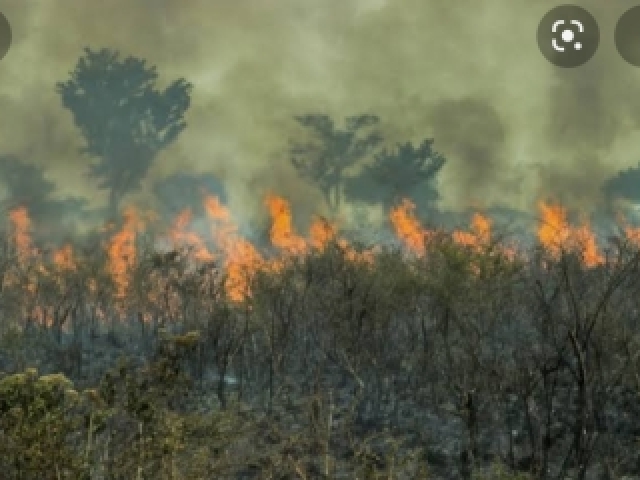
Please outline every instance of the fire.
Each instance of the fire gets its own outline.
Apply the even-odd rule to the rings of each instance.
[[[374,265],[378,246],[361,252],[339,235],[339,228],[322,217],[314,218],[306,236],[300,235],[295,231],[290,204],[283,198],[270,193],[263,201],[270,220],[269,239],[275,250],[264,252],[241,235],[229,208],[221,203],[218,197],[205,194],[203,201],[207,217],[210,222],[210,235],[201,235],[192,230],[193,215],[189,208],[180,212],[169,227],[166,235],[173,249],[186,247],[190,251],[189,266],[215,261],[219,262],[225,274],[223,286],[227,298],[233,302],[242,302],[251,297],[251,283],[257,272],[280,272],[289,260],[322,251],[333,241],[348,261]],[[71,244],[66,244],[52,252],[49,265],[34,247],[31,235],[31,221],[26,207],[18,207],[9,213],[11,245],[21,265],[28,263],[30,267],[27,277],[14,276],[14,280],[5,275],[3,286],[25,277],[24,288],[32,302],[37,304],[38,284],[42,276],[60,275],[59,285],[64,285],[61,273],[78,271],[79,263]],[[560,205],[539,203],[541,220],[537,228],[537,237],[540,244],[551,256],[557,258],[565,251],[579,252],[584,265],[589,268],[602,264],[603,258],[595,235],[586,221],[577,227],[569,224],[565,208]],[[120,229],[114,232],[112,225],[105,248],[107,257],[106,270],[115,287],[114,297],[120,309],[123,301],[131,295],[132,272],[137,263],[137,237],[146,224],[134,207],[124,210]],[[426,255],[429,242],[436,233],[423,227],[415,214],[415,205],[406,199],[389,212],[389,219],[396,236],[409,251],[420,258]],[[454,243],[479,253],[494,252],[491,219],[479,212],[472,217],[469,229],[454,231],[451,237]],[[170,284],[160,274],[155,278],[153,272],[150,280],[153,287],[145,298],[153,303],[160,298],[167,299],[171,295],[162,288]],[[625,227],[626,237],[640,246],[640,228]],[[91,295],[98,293],[98,279],[93,276],[85,282]],[[500,244],[496,247],[508,259],[515,259],[515,250]],[[44,321],[49,307],[41,305],[34,315]],[[150,316],[150,312],[140,312],[144,316]],[[158,287],[163,295],[155,294]]]
[[[122,228],[112,236],[107,247],[108,263],[108,271],[115,285],[116,292],[115,295],[117,299],[121,300],[126,297],[130,283],[130,272],[136,261],[136,242],[137,234],[144,226],[136,210],[132,208],[127,208],[124,212],[124,216]]]
[[[453,232],[453,239],[455,243],[474,248],[478,248],[489,245],[491,238],[491,220],[482,214],[475,213],[472,218],[470,232],[458,231]]]
[[[9,218],[12,229],[12,233],[10,238],[16,254],[20,263],[22,264],[26,262],[32,253],[31,224],[31,220],[27,208],[23,206],[21,206],[14,209],[9,212]]]
[[[537,233],[539,242],[552,257],[558,258],[563,251],[577,251],[581,253],[585,266],[592,267],[602,264],[605,260],[598,247],[596,237],[587,222],[579,227],[573,227],[568,223],[566,209],[559,205],[554,205],[541,202],[539,205],[541,220]]]
[[[312,223],[309,230],[310,238],[309,242],[313,248],[319,251],[323,251],[326,247],[328,243],[336,237],[337,229],[324,218],[318,217]]]
[[[270,240],[273,246],[281,250],[288,256],[301,256],[307,254],[314,249],[322,252],[330,241],[335,240],[345,256],[350,261],[372,264],[374,251],[357,252],[344,238],[337,238],[337,228],[326,220],[321,218],[316,218],[311,225],[309,231],[309,240],[297,235],[293,230],[290,206],[286,200],[274,195],[268,195],[265,202],[269,211],[272,223],[270,231]],[[277,271],[283,266],[282,262],[274,258],[270,263],[270,270]]]
[[[581,248],[584,265],[588,267],[593,267],[600,265],[604,262],[604,257],[600,252],[595,235],[587,223],[573,231],[574,233],[577,247]]]
[[[256,248],[249,242],[238,235],[237,226],[233,221],[229,210],[220,203],[218,197],[212,196],[206,196],[204,202],[206,211],[209,217],[214,223],[212,234],[217,247],[221,249],[224,257],[224,264],[227,276],[225,284],[225,289],[228,296],[232,301],[239,302],[243,301],[251,294],[250,283],[253,277],[264,264],[264,260]]]
[[[172,227],[169,232],[169,237],[173,248],[187,247],[191,252],[194,259],[199,262],[209,262],[214,260],[214,256],[208,249],[204,240],[198,234],[187,230],[187,226],[191,223],[192,215],[191,210],[185,208],[175,219]]]
[[[541,221],[537,231],[538,239],[543,248],[555,258],[559,257],[569,238],[569,226],[566,217],[566,211],[561,205],[551,205],[541,202],[539,206]]]
[[[397,236],[411,251],[420,256],[424,256],[426,252],[426,241],[430,232],[424,230],[420,224],[414,213],[416,207],[410,200],[404,199],[399,206],[392,209],[390,213],[390,220]]]
[[[280,197],[270,194],[265,198],[265,203],[269,211],[272,223],[270,231],[270,238],[272,245],[292,255],[301,255],[307,252],[308,246],[304,238],[300,237],[293,232],[292,221],[292,217],[289,205],[286,200]]]
[[[63,247],[53,252],[53,262],[55,266],[64,271],[75,271],[77,267],[76,262],[74,257],[74,253],[73,248],[71,244],[65,244]]]
[[[414,213],[415,206],[410,200],[404,199],[401,204],[391,210],[389,217],[396,235],[404,244],[410,250],[419,256],[424,256],[426,253],[426,245],[433,232],[424,229],[417,218]],[[452,235],[453,240],[456,244],[477,249],[489,245],[491,238],[491,234],[492,224],[489,218],[479,213],[475,213],[472,218],[471,227],[470,231],[455,230]]]

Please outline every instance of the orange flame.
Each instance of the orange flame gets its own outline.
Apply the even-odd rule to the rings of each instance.
[[[188,209],[184,209],[176,218],[172,227],[169,232],[169,238],[174,248],[186,247],[190,249],[194,259],[199,262],[209,262],[213,260],[214,256],[208,249],[204,241],[199,235],[194,232],[186,230],[192,218],[192,212]]]
[[[229,298],[235,302],[241,302],[251,295],[250,286],[251,279],[265,262],[255,247],[237,234],[237,226],[233,223],[229,210],[220,203],[218,197],[212,196],[205,196],[204,204],[207,215],[215,222],[212,232],[216,244],[222,251],[224,255],[224,263],[227,275],[225,283],[225,290]]]
[[[289,204],[283,198],[273,195],[268,195],[264,201],[270,213],[272,224],[270,231],[270,240],[273,245],[291,255],[301,255],[307,252],[307,245],[305,239],[296,235],[292,226],[292,218]]]
[[[12,228],[11,240],[17,256],[20,263],[25,263],[32,253],[31,222],[28,211],[26,207],[21,206],[14,209],[9,212],[9,218]]]
[[[537,230],[538,240],[545,250],[555,258],[560,256],[562,249],[566,247],[570,235],[570,231],[566,216],[566,211],[561,205],[550,205],[540,201],[539,207],[541,218],[541,222]]]
[[[455,243],[469,247],[478,248],[488,245],[491,240],[491,220],[482,214],[475,213],[472,218],[470,232],[460,231],[454,231],[452,236]]]
[[[338,230],[324,218],[318,217],[312,223],[309,230],[310,240],[311,247],[319,251],[323,251],[326,248],[327,244],[335,238]]]
[[[136,240],[138,231],[144,227],[135,209],[131,208],[127,208],[124,212],[124,221],[121,230],[115,233],[112,237],[107,247],[107,253],[109,262],[107,269],[115,285],[116,290],[115,297],[120,300],[126,297],[130,283],[130,272],[136,261]]]
[[[399,206],[392,209],[390,213],[390,220],[393,226],[395,232],[398,237],[411,251],[420,256],[424,256],[426,252],[426,241],[430,232],[424,230],[420,224],[414,213],[415,205],[409,199],[404,199]]]
[[[53,252],[53,262],[55,266],[62,270],[71,271],[75,271],[77,267],[76,262],[74,257],[74,253],[73,248],[71,244],[65,244],[63,247]]]
[[[579,227],[573,227],[568,223],[566,210],[561,205],[553,205],[542,202],[539,205],[541,216],[541,221],[537,232],[539,241],[545,250],[551,254],[553,258],[558,258],[562,251],[577,251],[581,252],[583,263],[588,267],[594,267],[603,263],[604,258],[599,251],[595,235],[587,223]]]
[[[226,274],[224,286],[227,297],[234,302],[242,302],[251,296],[250,285],[255,274],[260,271],[278,272],[288,259],[318,251],[323,251],[330,242],[335,241],[345,258],[353,262],[374,263],[376,248],[360,252],[345,239],[338,236],[338,228],[323,218],[315,218],[311,224],[307,238],[297,234],[294,227],[290,205],[284,198],[271,194],[265,198],[265,205],[271,221],[269,235],[271,243],[277,250],[272,257],[264,258],[257,247],[241,236],[228,208],[215,196],[204,196],[205,211],[211,222],[212,245],[190,229],[193,214],[187,209],[181,212],[173,222],[167,234],[174,247],[188,247],[192,253],[189,259],[195,262],[208,262],[220,258]],[[540,203],[541,221],[537,229],[538,242],[552,255],[557,257],[565,250],[579,251],[586,267],[594,267],[604,262],[595,235],[587,222],[578,227],[571,226],[567,220],[566,210],[560,205]],[[121,302],[129,293],[132,269],[136,263],[136,242],[138,234],[144,226],[136,209],[129,208],[124,211],[121,230],[111,234],[106,246],[107,258],[107,270],[115,286],[115,298]],[[76,270],[79,264],[69,243],[54,251],[51,258],[56,270],[47,271],[32,243],[30,219],[26,208],[20,207],[10,211],[11,242],[21,263],[35,256],[39,259],[31,273],[49,275],[55,271],[68,272]],[[424,256],[434,232],[423,228],[415,214],[415,205],[406,199],[389,212],[389,220],[399,240],[415,255]],[[492,242],[492,221],[484,215],[477,213],[472,218],[469,231],[453,231],[452,238],[456,244],[482,251]],[[640,230],[627,227],[625,231],[627,237],[640,245]],[[27,291],[36,294],[39,276],[28,277]],[[97,292],[97,280],[93,278],[86,283],[91,293]],[[40,310],[39,317],[45,319],[47,306]],[[162,278],[154,278],[150,281],[162,283]],[[507,248],[500,245],[501,252],[509,252]]]

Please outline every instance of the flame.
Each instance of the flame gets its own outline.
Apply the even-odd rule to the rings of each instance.
[[[9,221],[10,219],[12,233],[10,239],[15,250],[17,256],[20,263],[25,263],[32,254],[31,221],[27,208],[23,206],[19,206],[9,212]]]
[[[128,292],[131,280],[130,276],[131,270],[136,261],[136,242],[137,234],[144,226],[137,212],[133,207],[125,208],[122,228],[111,237],[107,247],[108,263],[107,270],[113,280],[115,287],[115,295],[116,299],[121,300],[125,298]]]
[[[361,251],[340,236],[338,227],[322,217],[314,218],[305,237],[296,233],[290,204],[282,197],[272,194],[265,196],[264,204],[270,220],[269,237],[273,249],[263,253],[247,239],[242,237],[229,208],[221,203],[218,197],[204,194],[203,202],[210,225],[210,236],[197,234],[192,228],[193,214],[188,208],[177,215],[164,235],[174,248],[187,248],[189,265],[219,261],[225,273],[223,288],[227,298],[233,302],[243,302],[251,297],[251,282],[259,271],[279,272],[290,259],[324,251],[333,241],[348,261],[373,265],[380,246]],[[53,278],[63,286],[62,273],[76,271],[82,263],[77,259],[72,244],[66,244],[54,251],[47,264],[34,247],[31,235],[31,221],[26,207],[19,207],[8,213],[11,230],[10,243],[21,263],[29,261],[30,268],[26,276],[15,274],[3,278],[3,285],[24,285],[31,303],[25,311],[46,323],[51,315],[49,306],[37,304],[38,283],[43,275]],[[539,203],[541,220],[537,228],[537,237],[542,247],[552,256],[557,258],[565,251],[579,252],[584,265],[591,268],[604,262],[596,236],[586,221],[577,227],[569,224],[566,211],[560,204]],[[120,308],[124,299],[130,295],[133,268],[137,262],[137,237],[145,225],[140,213],[132,207],[124,210],[119,231],[112,225],[105,245],[107,257],[106,271],[115,286],[114,297]],[[406,198],[389,212],[390,223],[397,237],[410,252],[419,257],[426,256],[430,239],[435,238],[435,232],[424,228],[415,214],[415,205]],[[493,252],[491,219],[479,212],[472,217],[469,229],[453,231],[452,238],[454,243],[480,253]],[[160,273],[152,273],[148,280],[152,286],[145,294],[146,301],[158,306],[162,300],[163,315],[170,315],[179,305],[179,298],[167,289],[171,283]],[[624,234],[640,246],[640,229],[627,226]],[[85,281],[90,294],[98,293],[99,280],[93,276]],[[515,258],[514,250],[500,244],[497,248],[509,258]],[[152,313],[141,311],[141,318],[151,318]]]
[[[274,195],[268,195],[265,200],[271,219],[270,240],[273,246],[281,250],[288,256],[301,256],[307,254],[313,249],[317,251],[323,251],[329,242],[336,239],[338,229],[323,218],[316,218],[312,223],[309,230],[309,240],[299,236],[293,230],[290,206],[286,200]],[[361,262],[371,264],[375,253],[374,249],[358,253],[344,238],[338,238],[337,243],[348,260],[354,262]],[[273,258],[269,264],[269,270],[276,271],[283,267],[283,262]]]
[[[224,264],[227,276],[225,283],[225,290],[228,297],[235,302],[241,302],[251,295],[250,284],[253,277],[264,264],[263,258],[252,244],[238,235],[237,226],[233,221],[229,210],[223,206],[217,197],[206,195],[204,201],[205,211],[214,223],[212,234],[217,247],[222,250],[224,257]]]
[[[186,209],[179,213],[175,220],[172,227],[169,232],[169,238],[174,249],[182,247],[186,247],[191,250],[191,253],[194,259],[199,262],[209,262],[214,260],[214,256],[208,249],[205,242],[197,233],[187,230],[187,226],[191,223],[192,214],[190,209]]]
[[[541,221],[537,231],[538,239],[540,243],[543,247],[552,257],[557,258],[561,255],[562,249],[566,247],[569,237],[569,226],[566,217],[566,211],[561,205],[550,205],[540,201],[539,206]]]
[[[305,239],[295,234],[292,225],[292,216],[288,202],[282,198],[274,195],[268,194],[265,200],[265,203],[269,211],[272,223],[270,231],[270,240],[272,245],[282,250],[291,255],[302,255],[306,253],[308,249]]]
[[[75,271],[77,267],[76,261],[74,257],[74,253],[73,248],[71,244],[65,244],[64,246],[57,250],[53,254],[53,262],[55,266],[64,271]]]
[[[309,232],[310,237],[309,242],[312,248],[319,251],[323,251],[326,247],[328,243],[335,239],[337,233],[337,229],[325,219],[320,217],[315,218],[310,227]]]
[[[575,241],[576,243],[576,248],[580,248],[582,255],[583,262],[586,267],[592,268],[604,263],[604,256],[600,253],[595,235],[587,223],[574,230]]]
[[[491,241],[491,232],[492,224],[489,218],[479,213],[475,213],[472,218],[470,232],[462,231],[454,231],[452,236],[455,243],[476,249],[489,245]]]
[[[416,217],[414,212],[416,207],[410,200],[404,199],[401,204],[391,210],[390,215],[390,220],[397,236],[411,251],[420,256],[424,256],[426,252],[426,241],[430,233],[424,230]]]
[[[568,221],[566,209],[560,205],[540,202],[539,206],[541,217],[541,221],[537,231],[538,239],[543,248],[554,258],[558,258],[563,251],[569,251],[580,252],[585,266],[594,267],[603,263],[604,259],[598,248],[596,237],[587,222],[578,227],[571,226]]]

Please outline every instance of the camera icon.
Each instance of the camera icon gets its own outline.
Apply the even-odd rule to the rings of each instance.
[[[599,45],[600,35],[599,28],[595,19],[588,11],[581,7],[573,5],[563,5],[550,10],[539,23],[537,35],[538,46],[545,58],[555,66],[567,68],[580,66],[593,57]]]
[[[632,66],[640,67],[640,30],[638,27],[640,24],[640,4],[628,10],[621,16],[616,25],[614,38],[616,47],[621,57]]]
[[[570,43],[575,39],[576,35],[573,30],[567,28],[561,31],[561,39],[565,44]],[[566,47],[559,45],[557,37],[552,37],[552,48],[559,52],[565,52]],[[565,20],[556,20],[552,26],[552,33],[556,34],[560,26],[566,24]],[[576,26],[580,33],[584,33],[584,24],[578,20],[572,19],[569,23]],[[577,41],[573,43],[573,48],[576,50],[581,50],[583,45]]]
[[[10,25],[6,17],[0,11],[0,60],[2,60],[7,53],[10,47],[12,38],[11,29]]]

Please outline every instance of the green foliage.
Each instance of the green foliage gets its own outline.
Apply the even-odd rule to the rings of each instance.
[[[403,144],[399,142],[393,150],[385,149],[375,155],[373,161],[369,164],[365,165],[359,174],[348,179],[345,183],[345,194],[350,200],[360,201],[371,204],[380,204],[387,210],[402,197],[408,197],[421,203],[432,204],[439,198],[434,186],[433,181],[445,164],[446,160],[443,155],[433,150],[433,139],[426,139],[417,147],[408,142]]]
[[[59,234],[62,229],[66,235],[70,233],[69,227],[73,228],[73,222],[87,217],[87,199],[75,196],[59,199],[55,196],[56,184],[46,177],[45,170],[38,166],[26,162],[20,157],[13,155],[0,155],[0,176],[4,181],[8,203],[12,205],[18,205],[28,208],[30,218],[38,227],[38,236],[51,238],[52,234]]]
[[[73,291],[79,305],[98,300],[105,308],[103,328],[113,336],[131,334],[129,356],[107,371],[96,388],[78,396],[65,376],[40,377],[33,371],[5,377],[0,382],[0,463],[11,478],[195,478],[427,478],[452,465],[454,448],[431,448],[434,404],[439,422],[445,416],[461,420],[459,434],[477,459],[496,454],[486,431],[505,431],[501,419],[493,419],[507,411],[510,431],[514,431],[514,464],[539,466],[545,457],[527,458],[529,436],[520,407],[533,399],[545,415],[529,419],[543,432],[545,418],[552,418],[569,401],[548,388],[544,377],[553,374],[566,385],[576,381],[569,369],[588,357],[581,352],[597,344],[598,365],[589,365],[594,386],[623,392],[618,382],[636,399],[637,335],[628,314],[635,306],[638,261],[631,253],[625,265],[588,270],[573,257],[528,264],[511,258],[494,242],[479,244],[440,232],[429,237],[426,254],[418,258],[400,250],[334,242],[307,255],[286,257],[279,269],[257,274],[251,284],[252,297],[244,304],[232,304],[219,294],[221,276],[212,267],[188,268],[183,252],[140,251],[125,306],[136,308],[126,321],[110,314],[108,289],[91,296],[83,289],[44,288],[52,280],[40,279],[40,299],[52,300]],[[49,346],[51,326],[24,329],[8,323],[4,329],[2,358],[25,362]],[[526,479],[495,465],[486,470],[480,459],[474,464],[477,478]],[[94,339],[73,331],[66,334],[91,347]],[[566,410],[566,440],[575,431],[570,411]],[[609,400],[595,396],[590,399],[603,412]],[[590,330],[575,328],[576,322],[593,322],[600,322]],[[162,285],[160,300],[149,300],[148,293]],[[236,380],[224,395],[225,373]],[[112,342],[112,352],[123,353],[123,342]],[[87,267],[79,275],[94,275],[100,269]],[[73,285],[71,273],[61,276],[66,285]],[[79,349],[79,364],[88,352]],[[633,411],[633,401],[621,407]],[[589,331],[588,342],[579,336]]]
[[[637,186],[640,180],[640,163],[636,166],[620,171],[617,175],[610,178],[606,181],[603,187],[603,191],[607,197],[611,199],[620,198],[625,199],[636,204],[640,199]]]
[[[86,48],[85,55],[78,60],[69,80],[56,84],[56,90],[60,96],[63,106],[72,112],[75,124],[80,130],[87,144],[84,151],[98,160],[90,168],[90,175],[98,180],[100,188],[109,189],[111,214],[113,214],[122,195],[137,187],[146,174],[158,152],[171,144],[186,127],[184,116],[190,105],[191,84],[182,79],[174,81],[163,91],[155,90],[158,75],[154,66],[148,67],[145,60],[129,56],[121,60],[118,52],[107,49],[96,51]]]
[[[22,373],[6,376],[0,380],[0,467],[5,478],[42,480],[60,478],[82,478],[85,471],[84,465],[69,442],[81,429],[79,417],[73,413],[81,401],[70,380],[59,374],[38,376],[36,369],[28,369]]]
[[[501,463],[494,463],[489,468],[482,471],[476,471],[473,475],[473,480],[531,480],[534,478],[530,475],[525,473],[511,471]]]
[[[335,211],[340,207],[344,177],[344,172],[362,159],[381,143],[382,139],[378,131],[370,130],[380,122],[377,116],[364,114],[348,117],[345,122],[347,126],[343,129],[336,128],[333,121],[329,116],[320,114],[311,114],[295,117],[298,124],[310,130],[314,136],[314,141],[294,144],[290,151],[292,164],[303,178],[315,184],[323,194],[328,206]]]
[[[116,367],[106,373],[100,386],[99,393],[109,407],[118,406],[131,415],[139,422],[148,423],[157,418],[158,410],[168,408],[176,402],[180,401],[187,393],[190,381],[184,370],[184,362],[197,345],[200,339],[199,332],[189,332],[183,335],[171,335],[161,329],[156,356],[148,365],[136,369],[130,362],[123,358]]]

